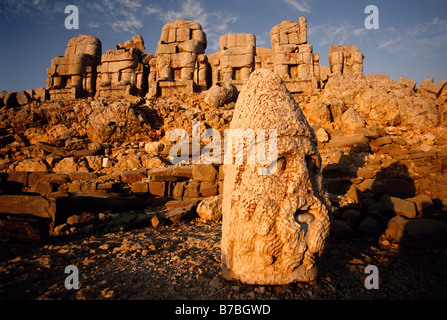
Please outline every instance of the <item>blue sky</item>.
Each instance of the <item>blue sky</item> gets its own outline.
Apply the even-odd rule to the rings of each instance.
[[[218,51],[218,40],[221,35],[236,33],[252,33],[256,35],[257,46],[270,48],[270,29],[285,20],[298,21],[300,16],[306,16],[308,23],[308,43],[312,44],[314,53],[320,54],[320,64],[329,65],[327,56],[330,45],[357,45],[365,56],[364,74],[388,73],[391,79],[397,80],[403,75],[419,82],[433,75],[435,82],[447,78],[447,0],[367,0],[338,1],[330,0],[129,0],[74,0],[62,1],[40,0],[0,0],[0,90],[26,90],[45,86],[46,71],[53,57],[64,54],[68,39],[81,34],[93,35],[101,40],[103,53],[139,33],[145,39],[146,51],[154,54],[162,27],[166,22],[181,18],[199,22],[207,35],[208,41],[207,53]],[[68,30],[63,26],[67,15],[63,11],[68,4],[76,5],[79,9],[79,30]],[[379,8],[379,30],[367,30],[363,25],[368,14],[364,13],[365,7],[372,4]]]

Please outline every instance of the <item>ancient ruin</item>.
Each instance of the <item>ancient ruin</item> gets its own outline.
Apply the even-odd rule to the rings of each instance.
[[[236,86],[240,90],[242,86],[256,67],[256,39],[254,34],[231,34],[230,35],[220,36],[219,41],[220,48],[219,57],[214,62],[212,68],[212,80],[213,84],[222,81],[228,82]]]
[[[265,175],[258,174],[259,164],[225,164],[225,177],[222,209],[224,218],[222,228],[222,274],[226,280],[239,280],[245,283],[256,284],[285,284],[297,281],[310,281],[316,278],[315,257],[322,252],[324,241],[328,234],[329,226],[329,219],[325,195],[322,185],[322,176],[320,172],[321,159],[315,143],[315,135],[302,112],[279,76],[269,69],[258,69],[250,77],[242,89],[235,108],[230,129],[277,130],[277,157],[268,167],[274,167],[273,173]]]
[[[207,72],[205,50],[207,46],[206,36],[199,23],[181,19],[166,24],[162,30],[155,56],[155,61],[151,61],[151,65],[149,85],[149,96],[154,97],[158,95],[169,95],[174,93],[195,92],[201,87],[207,88]]]
[[[299,23],[291,21],[284,21],[280,24],[273,27],[270,31],[273,60],[273,68],[275,72],[281,76],[287,87],[293,93],[306,91],[308,92],[319,87],[320,76],[319,65],[319,59],[318,54],[313,54],[312,45],[307,43],[307,22],[304,17],[300,17]]]
[[[215,83],[228,82],[240,90],[252,72],[261,67],[273,68],[282,78],[290,92],[295,93],[311,92],[324,86],[329,75],[362,74],[363,64],[363,56],[356,46],[331,46],[329,54],[330,67],[319,66],[319,54],[313,52],[312,45],[307,43],[307,20],[301,16],[299,22],[285,21],[273,27],[270,33],[272,49],[257,47],[255,34],[234,34],[224,35],[219,38],[219,51],[205,55],[207,44],[206,35],[200,24],[192,21],[181,19],[167,23],[163,28],[154,57],[151,53],[144,53],[144,41],[140,35],[135,35],[133,39],[118,45],[115,50],[108,50],[100,57],[101,46],[98,39],[88,36],[80,36],[71,40],[65,57],[55,57],[48,71],[47,89],[51,90],[50,95],[53,99],[86,97],[95,95],[99,97],[130,95],[151,98],[176,94],[205,92]],[[82,52],[90,42],[89,52]],[[68,49],[78,45],[77,51]]]
[[[46,83],[46,87],[49,91],[50,99],[55,100],[67,98],[75,98],[94,97],[96,87],[97,67],[101,61],[101,41],[95,37],[85,35],[81,35],[71,39],[68,43],[64,56],[59,56],[52,59],[50,68],[47,68],[48,77]]]
[[[112,96],[132,95],[139,96],[144,96],[148,89],[148,78],[149,70],[148,68],[149,60],[153,58],[153,54],[147,54],[143,51],[145,48],[143,38],[139,35],[135,35],[132,39],[117,45],[116,50],[107,50],[106,54],[102,55],[101,64],[98,68],[97,97]]]
[[[329,61],[331,73],[335,75],[339,75],[343,74],[350,75],[363,75],[363,63],[364,55],[360,52],[358,47],[354,45],[347,46],[331,45],[329,52]]]
[[[403,76],[397,81],[384,74],[363,74],[363,55],[358,47],[333,45],[327,53],[315,52],[307,37],[306,19],[285,21],[271,28],[271,48],[257,47],[255,34],[238,33],[221,36],[218,51],[208,54],[206,33],[196,21],[175,20],[164,25],[155,54],[147,52],[140,34],[102,53],[100,39],[83,34],[70,40],[64,56],[52,59],[45,88],[0,92],[0,241],[6,244],[0,259],[1,294],[7,298],[56,299],[166,298],[171,299],[298,299],[445,298],[445,276],[447,233],[447,81],[429,77],[420,83]],[[229,164],[224,161],[225,142],[228,129],[256,132],[257,136],[247,136],[257,141],[263,131],[277,129],[277,152],[270,162]],[[375,265],[388,276],[380,290],[367,290],[362,287],[368,265]],[[82,275],[80,290],[67,290],[61,282],[66,265],[79,265]],[[176,150],[185,156],[180,164],[172,160]],[[329,66],[320,65],[321,54],[328,54]],[[265,131],[266,152],[274,139]],[[409,254],[395,254],[405,247],[410,247]],[[170,134],[181,132],[174,140]]]

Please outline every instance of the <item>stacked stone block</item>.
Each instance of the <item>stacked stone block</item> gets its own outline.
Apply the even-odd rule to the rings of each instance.
[[[151,69],[149,79],[149,96],[153,97],[160,94],[162,95],[179,92],[194,92],[197,85],[206,85],[206,58],[204,54],[207,44],[206,36],[199,23],[187,20],[181,19],[167,23],[163,28],[156,52],[155,61],[150,61]]]
[[[318,87],[319,79],[319,65],[318,63],[319,59],[318,55],[314,55],[312,45],[307,44],[307,22],[304,17],[300,17],[299,23],[292,21],[284,21],[280,24],[273,27],[270,32],[272,49],[273,65],[274,70],[285,81],[288,88],[292,93],[299,92],[308,91]]]
[[[136,35],[132,39],[117,45],[116,50],[108,50],[102,57],[102,63],[98,68],[99,80],[98,82],[97,95],[101,97],[106,96],[114,96],[133,95],[142,96],[147,92],[148,86],[148,77],[149,71],[148,67],[149,59],[154,57],[150,54],[146,54],[143,50],[145,49],[143,39],[140,35]]]
[[[221,36],[219,39],[220,48],[219,59],[215,61],[215,70],[213,73],[213,83],[216,83],[220,81],[226,81],[236,85],[240,83],[243,84],[254,70],[256,66],[256,37],[252,34],[232,34]]]
[[[95,92],[97,71],[97,67],[100,63],[101,57],[101,41],[95,37],[86,35],[81,35],[71,39],[68,43],[64,56],[59,56],[52,59],[51,67],[47,69],[48,78],[46,84],[51,100],[81,98],[94,96]]]
[[[364,55],[360,52],[358,47],[354,45],[346,46],[334,45],[330,46],[329,55],[328,54],[331,73],[334,75],[339,75],[343,74],[350,75],[363,75],[363,63]]]

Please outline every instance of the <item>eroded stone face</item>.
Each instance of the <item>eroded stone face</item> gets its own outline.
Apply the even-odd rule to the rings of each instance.
[[[99,39],[95,37],[86,35],[80,35],[69,40],[64,56],[59,56],[52,59],[50,68],[47,68],[48,77],[46,82],[46,86],[50,91],[50,99],[54,100],[70,98],[80,98],[94,95],[96,83],[97,67],[100,63],[101,59],[101,43]]]
[[[267,129],[277,129],[277,158],[267,166],[271,173],[267,175],[259,175],[259,164],[225,165],[224,196],[223,200],[222,269],[223,277],[229,280],[238,280],[251,284],[285,284],[297,281],[309,281],[315,279],[317,271],[314,257],[322,251],[329,227],[329,221],[325,193],[322,187],[322,177],[320,173],[321,158],[315,144],[315,133],[310,127],[304,115],[279,76],[269,69],[257,69],[251,76],[240,93],[231,125],[231,129]]]

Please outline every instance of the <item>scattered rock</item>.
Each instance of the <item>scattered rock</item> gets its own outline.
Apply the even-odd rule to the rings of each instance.
[[[222,106],[231,102],[236,101],[237,97],[237,90],[235,86],[228,82],[221,81],[213,84],[209,90],[207,90],[203,101],[213,108],[218,108]]]
[[[329,140],[329,135],[325,129],[323,128],[319,128],[316,132],[316,134],[318,142],[323,143],[328,142]]]
[[[366,125],[365,121],[353,107],[350,107],[341,117],[341,123],[343,128],[348,131],[354,131],[360,128],[362,128]]]
[[[416,218],[417,214],[415,203],[413,202],[389,196],[388,194],[385,194],[381,197],[380,202],[381,206],[381,210],[386,211],[393,212],[397,215],[404,216],[408,218]]]
[[[200,202],[197,208],[197,212],[200,218],[205,220],[218,221],[222,216],[222,195],[221,195],[209,197]]]
[[[350,147],[359,145],[364,144],[368,144],[369,142],[368,138],[363,134],[356,134],[358,135],[346,136],[336,136],[331,139],[328,144],[329,149],[330,148],[345,147]]]
[[[209,285],[217,289],[218,290],[222,289],[225,285],[225,283],[223,279],[219,276],[217,275],[210,281]]]

